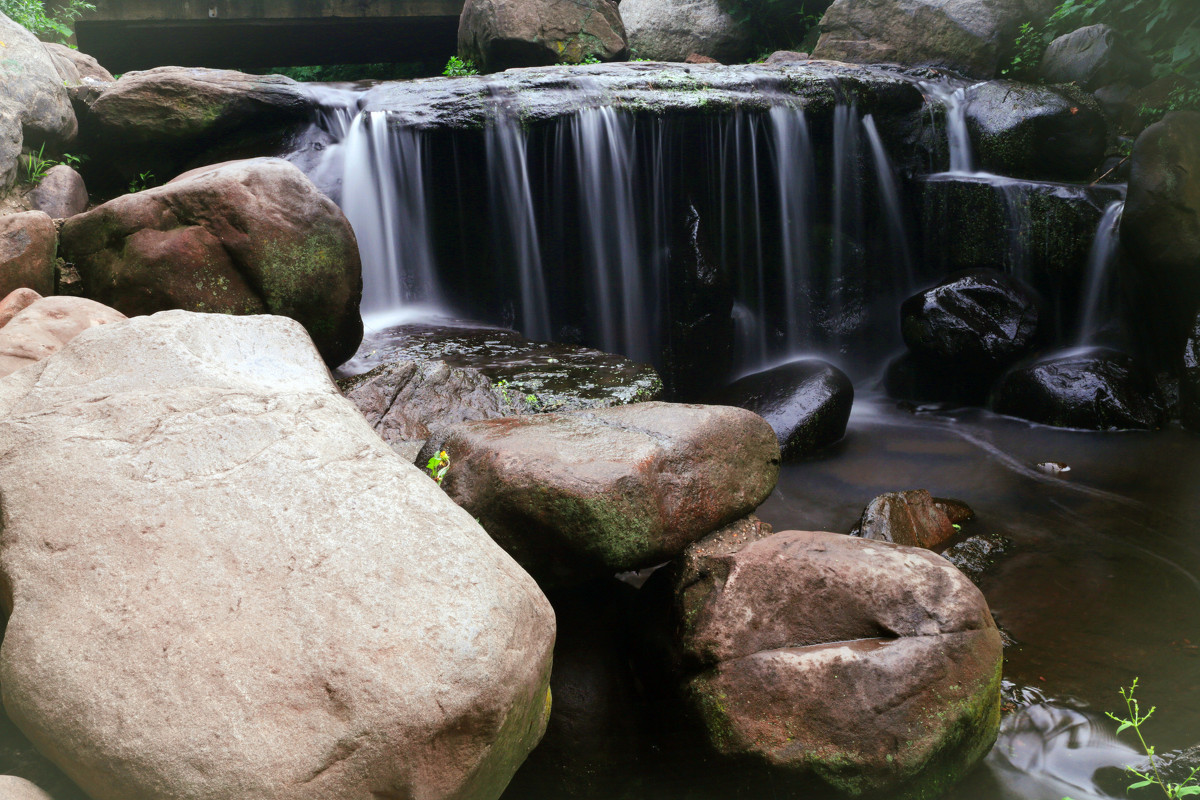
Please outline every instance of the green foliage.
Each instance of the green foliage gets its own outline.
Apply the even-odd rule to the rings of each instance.
[[[600,59],[594,54],[589,54],[578,63],[588,65],[594,64],[598,64],[602,63]]]
[[[46,10],[43,0],[0,0],[0,12],[27,29],[40,38],[63,43],[67,43],[73,34],[72,24],[86,12],[95,10],[95,6],[83,0],[69,0],[61,4],[54,4],[51,11]]]
[[[32,151],[25,156],[24,164],[26,181],[31,184],[37,184],[44,178],[49,169],[62,163],[76,169],[86,160],[86,156],[79,156],[68,153],[63,154],[61,160],[56,160],[45,157],[45,144],[43,144],[36,153]]]
[[[1190,85],[1192,86],[1178,86],[1170,92],[1165,103],[1160,106],[1143,106],[1139,111],[1139,115],[1144,123],[1148,125],[1160,119],[1166,114],[1172,111],[1185,110],[1200,111],[1200,86]]]
[[[795,0],[722,0],[722,4],[736,21],[750,30],[755,50],[760,52],[765,51],[767,55],[776,50],[790,48],[803,39],[807,33],[819,23],[820,15],[807,12],[803,3]]]
[[[432,76],[439,73],[439,67],[425,62],[404,62],[396,63],[318,65],[287,67],[275,67],[267,70],[265,74],[280,74],[301,82],[352,82],[366,80],[401,80]]]
[[[138,176],[131,180],[128,187],[129,193],[135,193],[140,192],[152,187],[156,184],[156,177],[152,171],[140,172]]]
[[[426,469],[432,478],[440,485],[443,481],[446,474],[450,466],[450,461],[446,451],[442,450],[434,456],[430,458],[426,465]]]
[[[460,77],[464,76],[477,75],[478,71],[472,61],[468,59],[464,61],[456,56],[451,56],[442,74],[449,77]]]

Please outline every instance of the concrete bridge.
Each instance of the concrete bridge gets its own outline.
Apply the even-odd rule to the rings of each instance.
[[[115,73],[164,65],[200,66],[251,69],[276,66],[431,61],[443,61],[456,51],[457,22],[464,0],[93,0],[97,8],[75,24],[78,47]]]

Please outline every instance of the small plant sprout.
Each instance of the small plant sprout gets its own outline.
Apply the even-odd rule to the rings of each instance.
[[[143,191],[153,186],[156,181],[155,174],[151,171],[140,172],[137,177],[131,180],[129,184],[129,193],[135,193]]]
[[[471,59],[464,60],[455,55],[450,57],[442,74],[448,77],[459,77],[477,75],[478,71]]]
[[[446,450],[442,450],[428,460],[426,468],[432,478],[440,485],[441,485],[450,465],[450,461]]]
[[[26,157],[25,164],[26,178],[29,183],[34,184],[38,183],[43,179],[50,168],[56,163],[52,160],[44,158],[45,143],[36,153],[31,151]]]
[[[501,397],[505,404],[512,404],[512,400],[508,392],[509,384],[506,379],[501,379],[494,384],[494,387]]]

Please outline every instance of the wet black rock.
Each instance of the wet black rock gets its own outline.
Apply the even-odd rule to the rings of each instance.
[[[971,536],[943,551],[941,555],[961,571],[973,582],[978,584],[985,573],[1012,545],[1012,541],[1001,535],[993,533],[985,533]]]
[[[708,398],[709,403],[736,406],[750,410],[766,419],[778,437],[784,459],[802,457],[834,443],[844,436],[853,400],[853,384],[839,368],[818,359],[802,359],[741,378]]]
[[[1117,30],[1107,24],[1097,24],[1081,28],[1052,40],[1044,53],[1040,67],[1042,78],[1048,83],[1064,84],[1073,83],[1092,91],[1106,85],[1122,82],[1140,85],[1151,79],[1151,64],[1144,56],[1129,45]]]
[[[1095,349],[1056,355],[1033,363],[1018,365],[1005,374],[996,387],[992,403],[995,411],[1052,426],[1094,430],[1157,429],[1166,422],[1167,415],[1164,402],[1155,383],[1128,354],[1108,350]]]
[[[1042,179],[1076,180],[1089,177],[1103,159],[1107,142],[1107,123],[1097,101],[1083,90],[1067,86],[1047,87],[1002,80],[978,84],[968,89],[965,110],[972,141],[981,167],[985,170],[1009,176]]]
[[[1037,299],[1031,290],[1010,276],[994,270],[972,270],[953,275],[933,287],[908,298],[901,307],[901,331],[905,342],[914,354],[925,360],[963,367],[1000,366],[1010,364],[1033,350],[1039,333],[1039,309]]]
[[[1182,424],[1188,429],[1200,432],[1200,313],[1195,319],[1189,338],[1185,344],[1182,369],[1179,385],[1179,405]]]

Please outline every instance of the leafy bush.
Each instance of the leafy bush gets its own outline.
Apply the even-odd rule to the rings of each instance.
[[[478,71],[472,61],[468,59],[464,61],[456,56],[451,56],[442,74],[451,77],[460,77],[464,76],[477,75]]]
[[[18,24],[26,28],[40,38],[65,43],[73,36],[72,24],[86,12],[95,10],[95,6],[83,0],[69,0],[64,4],[55,6],[51,12],[46,11],[43,0],[0,0],[0,12]]]

